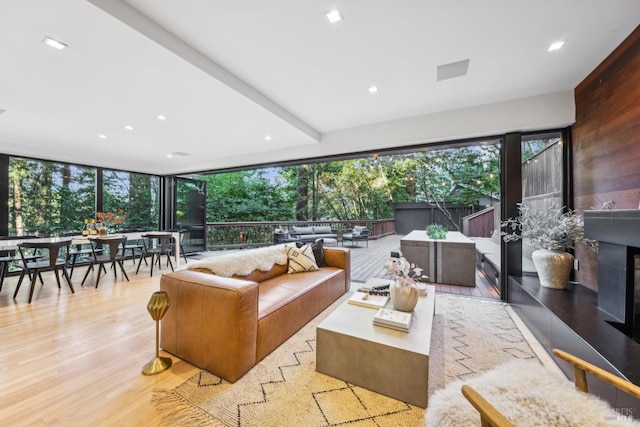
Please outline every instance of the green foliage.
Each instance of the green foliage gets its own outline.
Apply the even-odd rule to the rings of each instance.
[[[293,204],[296,199],[290,199],[290,194],[282,183],[277,180],[270,180],[266,170],[255,170],[253,171],[246,171],[205,175],[196,178],[207,182],[207,222],[261,221],[273,221],[294,220]]]
[[[94,218],[96,214],[96,168],[85,167],[59,163],[24,159],[11,157],[9,168],[9,235],[61,235],[81,232],[84,219]],[[141,226],[147,229],[158,229],[158,177],[122,172],[104,171],[103,212],[117,212],[122,209],[127,215],[132,226]]]
[[[426,227],[426,232],[430,239],[441,240],[447,239],[446,238],[448,230],[444,227],[442,225],[436,224],[430,224],[430,225]]]
[[[228,221],[358,220],[362,219],[373,220],[393,217],[393,204],[411,202],[446,203],[460,205],[477,206],[480,199],[489,204],[495,202],[500,194],[499,169],[499,146],[487,145],[452,149],[440,149],[404,155],[395,155],[320,163],[315,163],[260,170],[214,174],[195,177],[208,182],[207,221]]]

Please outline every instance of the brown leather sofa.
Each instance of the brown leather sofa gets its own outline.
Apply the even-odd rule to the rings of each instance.
[[[234,382],[348,290],[350,286],[350,253],[347,248],[324,248],[325,259],[328,265],[316,271],[292,274],[287,274],[287,265],[274,265],[270,271],[264,272],[257,270],[246,276],[229,278],[214,275],[208,270],[184,270],[166,274],[161,279],[160,288],[168,293],[171,305],[161,322],[161,347],[168,352],[230,382]]]

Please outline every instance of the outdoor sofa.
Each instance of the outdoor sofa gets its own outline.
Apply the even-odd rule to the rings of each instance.
[[[287,232],[287,231],[280,229],[276,229],[274,232],[274,243],[285,243],[291,241],[299,241],[305,243],[312,243],[319,239],[335,239],[337,242],[338,236],[337,231],[328,226],[307,226],[303,227],[297,226],[292,226],[291,230]]]

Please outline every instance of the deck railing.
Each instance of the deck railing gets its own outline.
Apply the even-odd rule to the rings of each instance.
[[[370,239],[376,239],[395,233],[395,219],[383,219],[377,220],[335,221],[312,221],[248,222],[215,222],[207,223],[207,250],[216,249],[227,249],[273,245],[275,229],[280,228],[288,230],[293,226],[328,226],[337,231],[339,240],[344,231],[358,225],[367,227]]]

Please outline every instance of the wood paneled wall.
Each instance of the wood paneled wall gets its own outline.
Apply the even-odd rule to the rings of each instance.
[[[602,209],[603,203],[613,201],[613,209],[638,209],[640,205],[640,26],[575,89],[576,113],[576,122],[572,129],[572,153],[573,157],[572,180],[574,192],[574,209],[581,211],[591,209]],[[580,261],[580,269],[576,273],[576,281],[597,291],[597,258],[595,253],[580,247],[575,253]]]

